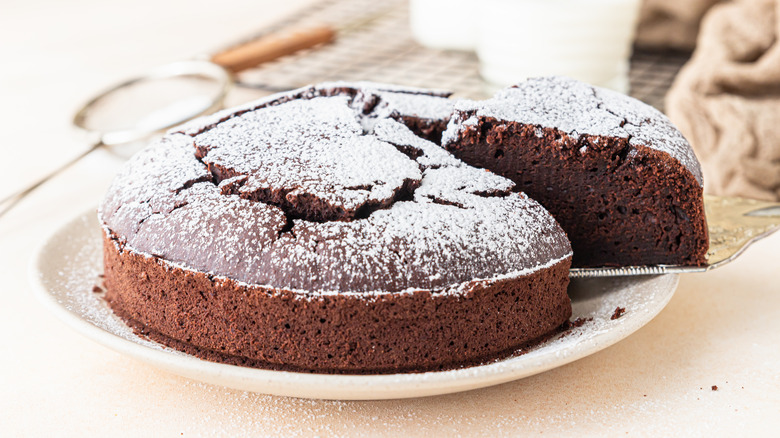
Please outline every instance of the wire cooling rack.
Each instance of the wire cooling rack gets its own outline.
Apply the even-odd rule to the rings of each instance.
[[[428,49],[413,41],[408,23],[408,0],[322,0],[267,29],[263,33],[289,27],[302,27],[326,24],[340,30],[334,42],[294,54],[246,71],[239,76],[239,83],[245,86],[274,91],[295,88],[311,83],[333,80],[357,81],[362,80],[393,83],[411,86],[452,90],[456,96],[478,99],[489,97],[494,91],[481,78],[478,71],[478,61],[474,53]],[[631,60],[630,79],[631,95],[663,111],[665,94],[682,65],[689,57],[685,54],[654,53],[635,50]]]

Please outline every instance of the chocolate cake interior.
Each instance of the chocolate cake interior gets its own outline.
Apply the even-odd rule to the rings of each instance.
[[[459,101],[442,140],[445,148],[467,164],[488,169],[514,181],[517,187],[550,211],[568,234],[574,251],[573,267],[626,266],[667,264],[704,265],[708,241],[704,207],[701,169],[689,143],[662,113],[636,99],[564,77],[535,78],[498,92],[494,98],[482,102]]]
[[[680,165],[664,154],[649,148],[638,147],[629,159],[630,148],[626,139],[583,135],[576,139],[559,130],[512,122],[506,123],[489,119],[481,122],[478,129],[470,130],[460,143],[450,148],[455,156],[472,165],[487,168],[514,181],[518,188],[547,208],[567,232],[574,251],[573,266],[620,266],[666,264],[702,264],[702,248],[706,249],[704,223],[697,219],[702,218],[701,189],[692,178],[687,178]],[[668,171],[677,167],[676,173]]]

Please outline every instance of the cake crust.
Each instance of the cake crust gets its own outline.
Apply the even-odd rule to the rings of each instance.
[[[104,245],[106,298],[113,310],[139,333],[161,343],[204,359],[236,365],[287,371],[352,374],[435,371],[477,364],[505,357],[553,333],[571,317],[571,306],[567,293],[570,258],[520,278],[475,281],[436,292],[425,290],[370,295],[338,294],[306,297],[285,289],[253,286],[171,265],[159,259],[123,249],[107,234]]]

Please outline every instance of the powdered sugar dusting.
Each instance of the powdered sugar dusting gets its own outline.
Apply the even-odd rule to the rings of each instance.
[[[701,185],[702,179],[700,166],[689,144],[664,114],[650,106],[630,97],[564,77],[546,77],[530,79],[514,87],[501,90],[492,99],[480,102],[470,101],[461,101],[456,104],[456,116],[451,120],[442,140],[443,144],[456,142],[464,125],[477,122],[474,116],[517,122],[547,128],[556,128],[576,138],[581,135],[613,137],[629,139],[629,145],[648,147],[668,154],[688,169]]]
[[[56,301],[58,314],[69,313],[68,324],[78,318],[81,331],[97,340],[121,351],[202,381],[257,391],[306,397],[343,397],[359,395],[365,398],[377,398],[419,395],[421,390],[439,388],[429,393],[446,392],[466,381],[477,378],[483,382],[475,386],[486,386],[500,381],[490,376],[506,375],[508,380],[563,364],[601,349],[633,332],[660,311],[673,294],[677,281],[676,276],[661,276],[649,278],[613,278],[575,281],[572,296],[573,317],[589,319],[585,324],[535,347],[521,355],[478,366],[438,372],[369,376],[317,375],[250,369],[201,361],[138,336],[117,317],[91,289],[101,266],[101,237],[93,214],[87,214],[66,226],[49,241],[37,261],[39,283],[45,288],[46,301]],[[308,400],[260,395],[177,378],[167,373],[148,373],[147,378],[153,380],[147,387],[168,391],[180,386],[191,393],[182,400],[193,400],[206,410],[195,409],[197,415],[183,422],[195,432],[230,433],[237,436],[267,433],[287,435],[325,433],[329,432],[327,417],[309,424],[312,418],[340,412],[359,414],[359,425],[381,427],[384,420],[393,428],[409,422],[408,427],[420,427],[419,418],[400,412],[384,412],[398,408],[397,402],[351,402]],[[479,393],[471,393],[470,397],[498,396],[513,399],[522,387],[535,392],[539,382],[530,381]],[[421,405],[441,406],[444,398],[415,398],[401,404],[411,411],[418,411]],[[510,425],[516,416],[517,403],[510,403],[504,415],[496,412],[492,421]],[[458,419],[456,413],[439,412],[426,427],[447,425]],[[572,420],[568,415],[558,416],[559,408],[540,426],[549,427],[559,421]],[[625,317],[613,321],[610,317],[616,306],[626,307]],[[305,422],[291,427],[288,419],[299,416]],[[84,331],[84,323],[96,326]],[[702,393],[692,392],[694,401]],[[590,386],[609,385],[600,381]],[[129,346],[128,341],[145,347]],[[651,401],[639,395],[638,401]],[[561,396],[563,405],[569,396]],[[590,387],[580,390],[590,394]],[[658,406],[650,402],[647,409]],[[643,388],[628,389],[635,392]]]
[[[564,234],[552,217],[538,204],[521,194],[510,193],[515,184],[494,174],[467,166],[439,147],[416,136],[399,121],[367,111],[375,120],[367,130],[365,105],[356,105],[359,94],[363,103],[370,103],[369,87],[342,93],[316,86],[297,93],[311,96],[286,102],[289,93],[265,100],[261,108],[220,115],[220,122],[185,134],[174,132],[133,160],[117,178],[101,208],[101,219],[124,247],[176,265],[245,283],[300,292],[307,296],[336,293],[410,292],[418,289],[461,294],[474,279],[487,280],[527,274],[567,259],[572,253]],[[318,212],[325,206],[338,214],[331,217]]]
[[[195,145],[208,151],[202,161],[210,166],[218,166],[226,172],[248,176],[240,191],[247,193],[263,191],[283,191],[288,202],[295,202],[300,198],[310,200],[316,198],[336,208],[355,211],[370,201],[383,201],[390,198],[410,180],[419,180],[421,176],[418,166],[394,147],[369,135],[363,135],[362,128],[348,104],[347,96],[292,101],[282,105],[260,109],[226,121],[195,137]]]
[[[301,97],[307,97],[319,95],[342,95],[346,94],[352,97],[351,105],[360,116],[361,122],[367,130],[371,130],[376,122],[387,118],[396,119],[410,118],[427,122],[441,123],[449,119],[453,111],[454,101],[448,99],[450,92],[439,90],[431,90],[387,84],[367,82],[327,82],[313,86],[313,91],[301,93]]]
[[[172,135],[153,143],[148,147],[132,157],[120,170],[109,188],[101,206],[103,213],[109,216],[113,214],[122,206],[132,202],[148,204],[156,211],[169,210],[176,191],[197,181],[211,179],[212,175],[204,166],[195,159],[191,151],[192,140],[186,136]],[[155,183],[150,185],[148,175],[155,175]]]
[[[366,284],[364,290],[444,289],[477,278],[484,278],[515,271],[534,272],[551,259],[562,259],[570,255],[570,250],[560,245],[560,236],[552,231],[556,224],[542,208],[516,193],[507,198],[482,198],[485,202],[474,200],[468,208],[437,204],[428,199],[397,203],[390,209],[376,211],[368,219],[346,223],[330,222],[321,224],[297,220],[294,228],[299,244],[294,246],[281,242],[277,249],[279,255],[289,255],[305,263],[290,264],[286,257],[274,257],[268,260],[269,265],[282,276],[297,279],[298,288],[325,291],[354,291],[353,284]],[[507,221],[507,216],[517,209],[528,211],[517,220]],[[494,213],[485,213],[485,208],[494,208]]]
[[[361,122],[370,126],[378,119],[389,117],[396,118],[411,117],[433,121],[445,121],[451,115],[454,102],[448,99],[452,92],[441,90],[434,90],[388,84],[361,81],[357,82],[335,81],[306,86],[293,90],[268,96],[242,105],[220,111],[209,116],[199,118],[172,129],[168,133],[184,133],[192,136],[201,133],[220,123],[248,112],[298,99],[311,99],[317,97],[340,95],[350,97],[352,106],[361,117]]]
[[[381,109],[389,116],[396,114],[406,116],[411,116],[433,120],[445,120],[449,118],[453,110],[454,101],[444,98],[431,98],[430,96],[418,94],[404,94],[384,92],[379,92],[378,94],[381,100]]]
[[[373,132],[379,139],[405,149],[412,149],[417,156],[416,160],[419,165],[426,167],[452,166],[457,167],[465,164],[453,156],[449,152],[434,144],[417,136],[401,123],[397,122],[393,120],[383,119],[374,126]],[[512,181],[506,180],[509,184]]]
[[[344,81],[327,81],[315,85],[312,87],[319,90],[350,89],[361,90],[363,93],[372,94],[387,92],[397,95],[423,95],[448,98],[452,93],[450,91],[415,87],[395,84],[377,82],[363,81],[348,82]]]
[[[464,166],[459,168],[447,167],[432,169],[426,173],[426,177],[422,184],[414,194],[422,200],[426,198],[434,202],[445,202],[454,203],[464,208],[480,208],[487,207],[485,197],[472,195],[481,195],[499,197],[515,196],[508,193],[515,187],[512,182],[489,171]],[[522,199],[527,200],[524,194],[519,194]]]

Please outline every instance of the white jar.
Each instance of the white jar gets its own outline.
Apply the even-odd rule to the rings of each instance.
[[[484,79],[495,86],[501,87],[517,83],[528,77],[551,75],[564,75],[596,85],[627,93],[629,86],[628,79],[629,61],[640,4],[640,0],[483,0],[472,5],[478,12],[478,28],[476,49],[480,62],[480,72]]]
[[[437,49],[465,50],[474,51],[477,36],[477,23],[476,10],[480,3],[472,0],[410,0],[410,24],[413,37],[419,43],[424,46]]]

